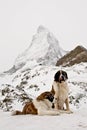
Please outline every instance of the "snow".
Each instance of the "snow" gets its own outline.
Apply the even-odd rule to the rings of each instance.
[[[45,116],[25,115],[15,116],[11,116],[11,113],[9,112],[4,112],[0,111],[0,130],[12,130],[14,128],[16,130],[28,130],[26,129],[33,130],[58,130],[56,129],[65,130],[86,130],[87,128],[87,108],[85,108],[81,109],[76,111],[75,110],[73,114],[64,114],[56,116]]]
[[[42,130],[46,129],[49,130],[54,130],[58,129],[63,130],[83,130],[87,129],[87,63],[80,63],[82,64],[75,65],[71,67],[63,67],[61,68],[66,71],[67,71],[69,79],[67,80],[70,90],[69,97],[71,102],[70,105],[70,107],[73,112],[72,114],[63,114],[56,116],[45,116],[31,115],[11,116],[11,111],[15,109],[17,109],[21,110],[23,106],[23,102],[24,101],[20,102],[21,99],[16,98],[12,95],[14,99],[11,105],[12,107],[12,109],[8,112],[2,112],[4,111],[0,110],[0,129],[3,130],[9,130],[13,128],[15,128],[15,130],[20,130],[18,129],[24,130],[28,129],[37,130],[35,129]],[[26,78],[24,77],[29,76],[31,77],[26,81],[28,82],[23,89],[25,92],[26,93],[33,98],[34,98],[42,92],[45,91],[50,90],[53,82],[54,75],[61,67],[47,66],[37,66],[34,68],[30,70],[26,69],[28,68],[27,63],[23,68],[14,74],[12,75],[6,75],[6,79],[4,78],[1,79],[3,79],[2,82],[8,83],[1,86],[1,90],[6,88],[9,83],[12,86],[8,86],[10,90],[14,89],[14,92],[20,95],[21,92],[22,94],[22,90],[18,90],[16,87],[16,85],[20,84],[22,78],[24,82]],[[0,95],[0,100],[2,101],[6,96],[7,95]],[[39,87],[35,88],[34,86],[30,88],[31,85],[36,85]],[[3,107],[4,107],[3,110],[6,110],[5,104]]]

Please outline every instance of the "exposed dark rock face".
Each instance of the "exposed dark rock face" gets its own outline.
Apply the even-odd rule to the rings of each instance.
[[[63,66],[71,66],[75,64],[78,64],[82,62],[87,62],[87,49],[81,46],[77,46],[74,50],[71,51],[67,54],[58,60],[56,64],[58,66],[62,65]]]

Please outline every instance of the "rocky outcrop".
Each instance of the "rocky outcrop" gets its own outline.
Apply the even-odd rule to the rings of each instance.
[[[77,46],[74,50],[71,51],[67,54],[58,60],[56,64],[58,66],[62,65],[63,66],[71,66],[75,64],[78,64],[82,62],[87,62],[87,49],[81,46]]]

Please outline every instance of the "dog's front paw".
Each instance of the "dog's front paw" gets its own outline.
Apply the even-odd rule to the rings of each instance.
[[[60,115],[60,112],[57,110],[55,110],[55,114],[58,115]]]
[[[70,110],[66,110],[67,113],[70,114],[74,112]]]

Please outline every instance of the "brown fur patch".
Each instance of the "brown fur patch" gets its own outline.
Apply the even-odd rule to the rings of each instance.
[[[23,108],[23,110],[21,111],[17,111],[19,110],[14,111],[12,115],[19,115],[32,114],[38,114],[37,110],[34,105],[33,102],[27,102]]]
[[[36,98],[38,101],[46,99],[46,97],[52,92],[45,92],[41,94]]]
[[[26,114],[37,114],[37,110],[32,102],[29,102],[28,104],[27,102],[23,109],[23,113]]]

